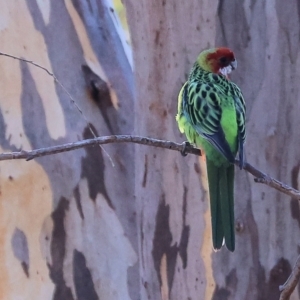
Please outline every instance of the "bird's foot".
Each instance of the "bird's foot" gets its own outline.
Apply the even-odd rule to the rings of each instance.
[[[240,170],[244,169],[244,168],[246,164],[247,163],[243,160],[237,159],[235,159],[233,163],[232,161],[232,163],[239,167]]]
[[[186,152],[187,148],[191,146],[191,144],[190,143],[186,141],[187,142],[183,142],[182,145],[183,147],[181,151],[180,150],[181,155],[185,157],[185,155],[186,157],[188,153]]]
[[[239,160],[239,166],[240,170],[244,169],[244,168],[246,164],[245,160],[243,159],[244,160]]]

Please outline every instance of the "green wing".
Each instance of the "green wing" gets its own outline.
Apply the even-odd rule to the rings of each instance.
[[[238,131],[238,135],[239,155],[239,165],[240,169],[242,169],[244,164],[244,145],[246,137],[245,125],[246,119],[245,121],[246,109],[245,102],[242,94],[240,90],[236,84],[232,83],[231,84],[232,88],[232,92],[234,96],[237,119]]]
[[[221,115],[222,111],[221,107],[220,98],[216,88],[211,83],[193,82],[184,89],[182,102],[183,114],[197,133],[208,141],[225,156],[228,161],[234,162],[234,157],[228,144],[225,138],[225,135],[221,126]]]
[[[181,94],[182,102],[182,113],[197,133],[208,141],[230,162],[234,164],[234,156],[226,139],[221,125],[222,101],[230,98],[234,100],[238,126],[239,150],[241,161],[243,163],[243,146],[245,139],[245,105],[243,97],[238,87],[233,83],[224,78],[222,75],[212,74],[208,74],[201,79],[197,78],[189,81],[184,86]]]

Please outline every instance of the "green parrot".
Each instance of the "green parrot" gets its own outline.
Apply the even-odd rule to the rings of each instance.
[[[239,152],[239,167],[243,169],[244,159],[243,150],[245,139],[245,104],[243,96],[238,86],[229,80],[228,74],[238,66],[233,52],[229,48],[221,47],[207,50],[200,53],[191,71],[187,81],[181,89],[178,98],[178,112],[176,119],[180,131],[186,135],[188,141],[200,147],[206,155],[206,161],[210,200],[213,245],[214,249],[220,249],[225,241],[226,246],[232,253],[235,249],[234,201],[234,163],[237,152]]]

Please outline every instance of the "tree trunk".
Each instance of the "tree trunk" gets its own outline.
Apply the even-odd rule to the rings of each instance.
[[[179,136],[174,117],[176,113],[177,94],[199,52],[204,49],[220,45],[231,47],[235,51],[239,64],[238,70],[231,78],[242,88],[247,104],[247,129],[246,160],[284,182],[298,188],[300,163],[299,140],[297,131],[300,124],[298,113],[299,51],[297,46],[299,42],[299,7],[295,0],[288,3],[275,1],[246,3],[239,1],[220,1],[218,7],[211,2],[190,1],[179,3],[172,1],[137,1],[126,0],[126,6],[133,47],[137,92],[135,129],[138,134],[179,141],[185,138]],[[236,169],[235,210],[237,231],[236,252],[230,253],[225,249],[214,253],[211,246],[210,217],[207,199],[206,172],[200,160],[200,169],[194,157],[183,158],[177,154],[159,150],[136,147],[136,174],[140,174],[136,181],[136,191],[139,231],[140,272],[142,279],[142,299],[279,299],[279,285],[286,280],[297,257],[300,219],[298,202],[265,186],[254,183],[252,176]],[[298,292],[294,292],[293,299],[298,299]]]
[[[212,250],[210,215],[207,192],[207,182],[204,159],[189,155],[185,158],[171,151],[141,146],[111,144],[102,148],[98,146],[28,161],[0,161],[0,266],[1,272],[0,299],[72,299],[131,300],[266,299],[279,299],[278,287],[286,280],[299,253],[298,240],[300,223],[299,202],[254,181],[252,176],[236,169],[235,209],[236,223],[236,250],[232,254],[224,248],[217,253]],[[126,43],[114,11],[107,1],[58,0],[54,1],[1,1],[0,20],[0,51],[30,60],[45,67],[59,79],[58,85],[46,72],[32,65],[0,55],[0,153],[51,146],[98,135],[135,134],[180,142],[186,138],[179,134],[175,120],[178,93],[194,61],[201,50],[218,45],[230,46],[235,52],[239,65],[231,78],[242,88],[247,104],[247,132],[246,155],[247,161],[278,179],[299,189],[300,141],[298,137],[299,117],[299,6],[297,1],[218,1],[169,1],[125,0],[133,53],[134,75],[132,69],[130,48]],[[290,299],[299,299],[298,289]]]
[[[134,299],[139,299],[137,252],[137,234],[134,192],[134,149],[132,144],[89,148],[28,161],[2,161],[0,167],[0,189],[1,267],[0,299]],[[134,90],[132,69],[118,30],[113,10],[103,2],[97,1],[91,2],[66,0],[62,1],[1,1],[1,18],[0,51],[32,60],[52,71],[64,87],[57,83],[45,72],[31,65],[0,55],[0,152],[44,147],[93,137],[92,131],[97,135],[128,134],[133,131],[132,111]],[[65,90],[73,97],[72,101]]]

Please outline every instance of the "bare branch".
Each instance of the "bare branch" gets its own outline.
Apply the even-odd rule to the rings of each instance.
[[[279,286],[279,290],[281,291],[280,298],[280,300],[286,300],[290,299],[290,297],[296,286],[300,278],[300,256],[298,256],[297,260],[294,266],[293,270],[291,274],[287,280],[283,285]]]
[[[172,150],[176,150],[182,153],[189,153],[197,155],[201,155],[201,151],[187,144],[178,144],[170,142],[141,137],[127,136],[95,137],[96,136],[87,119],[78,105],[75,100],[65,87],[57,78],[53,73],[46,68],[32,61],[6,53],[0,52],[0,56],[4,56],[10,58],[25,62],[43,70],[53,78],[55,82],[59,85],[68,96],[72,103],[83,117],[85,121],[89,126],[90,130],[95,139],[76,142],[47,148],[43,148],[35,150],[10,153],[4,153],[0,155],[0,160],[19,159],[23,159],[30,160],[34,158],[48,155],[58,153],[69,151],[88,146],[98,144],[108,157],[113,165],[114,165],[111,158],[108,154],[101,146],[101,144],[114,143],[129,142],[164,148],[168,148]],[[263,183],[276,189],[296,199],[300,200],[300,192],[260,171],[246,162],[243,168],[257,178],[253,179],[258,183]],[[238,160],[235,161],[236,165],[238,165]],[[169,148],[170,143],[173,145]]]
[[[254,176],[254,181],[258,183],[262,183],[274,188],[277,190],[298,200],[300,200],[300,191],[297,190],[283,183],[276,179],[275,179],[259,170],[254,167],[248,163],[245,163],[244,168],[242,168]],[[238,161],[236,161],[236,165],[238,165]]]
[[[0,56],[4,56],[10,58],[24,62],[28,64],[30,64],[44,71],[54,79],[54,80],[62,89],[68,96],[71,101],[72,104],[75,105],[76,109],[82,114],[85,119],[86,123],[88,123],[88,122],[84,115],[82,110],[81,109],[77,104],[75,100],[70,93],[65,87],[57,78],[54,74],[45,67],[42,66],[38,64],[33,61],[29,60],[19,57],[2,52],[0,52]],[[91,129],[92,134],[96,137],[96,136]]]
[[[101,145],[111,143],[133,143],[150,146],[173,150],[183,153],[188,153],[200,156],[201,155],[201,151],[189,144],[184,143],[180,144],[174,142],[144,137],[127,135],[114,135],[110,136],[104,136],[56,146],[25,151],[4,153],[0,154],[0,161],[16,159],[24,159],[29,160],[40,157],[74,150],[85,147],[97,145]],[[263,183],[281,192],[298,200],[300,200],[300,192],[297,190],[273,178],[252,166],[248,163],[245,163],[243,169],[252,174],[255,178],[255,182]],[[234,164],[239,165],[238,159]]]
[[[144,137],[127,135],[114,135],[110,136],[106,136],[69,143],[61,145],[38,149],[25,151],[5,153],[0,154],[0,161],[2,160],[23,159],[30,160],[34,158],[65,152],[70,151],[89,146],[100,145],[111,143],[128,143],[128,142],[162,148],[184,152],[200,156],[201,152],[199,149],[194,147],[189,144],[184,143],[180,144],[168,141]]]

